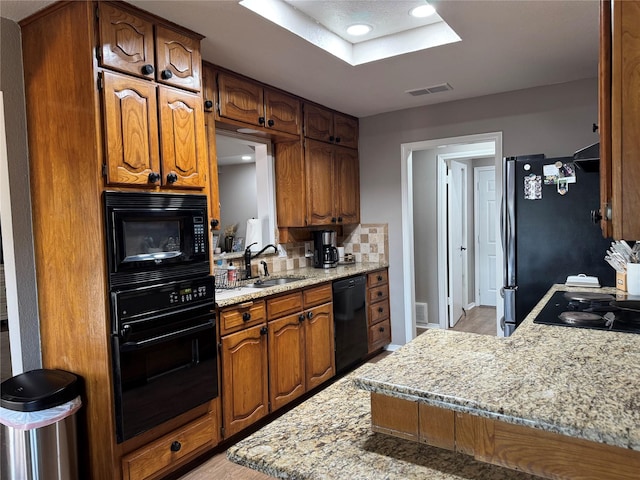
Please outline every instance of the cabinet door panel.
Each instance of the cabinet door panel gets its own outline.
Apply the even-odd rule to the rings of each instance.
[[[275,184],[278,227],[306,227],[306,191],[303,147],[301,141],[275,143]]]
[[[195,91],[201,91],[201,64],[200,43],[199,39],[191,37],[162,26],[156,26],[156,52],[157,66],[156,79],[160,82],[170,85]]]
[[[358,123],[357,119],[334,113],[334,127],[335,143],[347,147],[357,149],[358,147]]]
[[[223,420],[226,438],[238,432],[268,414],[268,379],[267,336],[260,333],[265,324],[262,324],[221,338],[222,348],[221,347],[222,362],[221,366],[222,376]]]
[[[293,96],[289,95],[265,88],[264,97],[266,112],[267,126],[276,130],[299,135],[301,130],[301,104],[299,100]]]
[[[333,169],[333,146],[312,140],[306,140],[305,157],[306,185],[308,208],[307,206],[308,217],[307,221],[308,225],[331,225],[334,218],[334,200],[333,196],[334,188],[332,167]]]
[[[306,384],[307,390],[314,388],[334,376],[335,372],[334,324],[333,321],[333,303],[328,303],[306,311],[305,330],[306,366]]]
[[[157,118],[156,87],[152,83],[104,71],[103,76],[103,94],[105,141],[106,148],[105,155],[107,167],[107,183],[111,185],[121,184],[147,185],[150,172],[159,172],[159,156]]]
[[[264,119],[263,90],[262,86],[256,83],[231,75],[221,72],[218,76],[218,82],[219,116],[225,117],[255,125],[264,125],[264,120],[260,123],[260,118]]]
[[[159,91],[163,178],[163,184],[181,188],[203,188],[206,184],[207,167],[206,160],[206,142],[204,126],[204,116],[202,100],[199,95],[160,86]],[[171,182],[168,178],[171,173],[177,174],[177,181]]]
[[[99,59],[101,65],[137,76],[154,79],[154,69],[143,74],[143,66],[155,67],[153,43],[153,27],[152,23],[110,4],[99,2],[99,29],[100,51]]]
[[[334,128],[332,112],[326,109],[314,106],[309,104],[304,104],[304,133],[306,137],[327,142],[332,141],[334,134]]]
[[[301,395],[305,392],[305,356],[304,347],[305,343],[304,330],[304,323],[299,319],[302,311],[279,319],[269,322],[269,373],[270,395],[272,410],[277,409]]]
[[[360,216],[359,201],[359,164],[357,151],[341,147],[336,147],[334,159],[336,188],[336,209],[335,213],[338,219],[338,223],[349,224],[354,224],[359,223]]]

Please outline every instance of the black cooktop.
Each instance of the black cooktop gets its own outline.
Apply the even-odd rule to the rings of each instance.
[[[534,320],[534,323],[572,327],[635,333],[640,333],[640,301],[629,301],[625,295],[604,294],[593,292],[572,292],[556,291]]]

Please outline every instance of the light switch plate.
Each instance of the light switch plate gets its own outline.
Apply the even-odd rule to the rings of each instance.
[[[313,257],[313,243],[311,242],[305,242],[305,257],[309,258]]]

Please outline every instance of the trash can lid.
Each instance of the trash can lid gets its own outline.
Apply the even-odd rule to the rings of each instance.
[[[1,395],[0,406],[7,409],[18,411],[29,412],[48,409],[60,405],[73,399],[79,395],[78,389],[78,377],[72,373],[61,370],[36,369],[18,375],[8,379],[0,384]]]

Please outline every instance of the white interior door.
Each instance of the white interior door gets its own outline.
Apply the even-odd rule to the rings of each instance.
[[[495,176],[495,167],[476,167],[475,172],[475,193],[476,199],[474,203],[475,207],[476,243],[476,276],[478,297],[477,301],[478,305],[489,306],[496,306],[497,297],[496,260],[496,199]]]
[[[449,276],[449,327],[453,327],[463,314],[464,293],[467,287],[466,276],[464,272],[464,264],[466,256],[466,229],[467,221],[465,203],[466,205],[465,185],[466,165],[454,160],[450,160],[448,192],[448,228],[449,240],[448,244]]]

